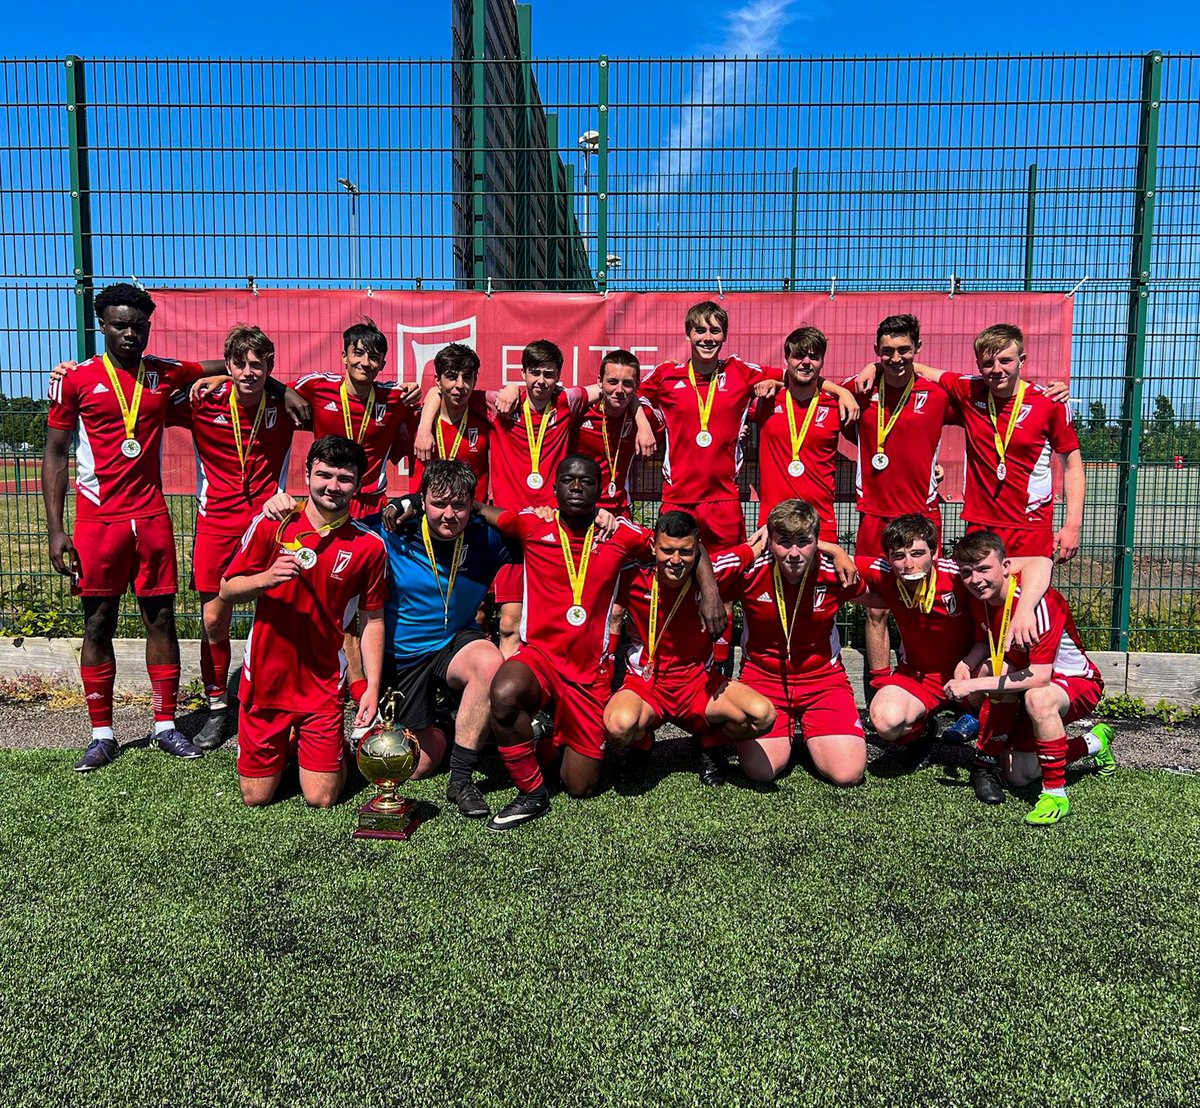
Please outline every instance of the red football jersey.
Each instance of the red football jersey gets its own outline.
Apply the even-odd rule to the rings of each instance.
[[[361,483],[359,496],[370,497],[385,493],[387,488],[387,464],[389,460],[398,465],[403,459],[411,459],[417,419],[406,403],[398,385],[375,383],[373,407],[360,440],[359,435],[366,412],[366,404],[347,387],[350,434],[347,426],[341,398],[341,386],[345,379],[344,375],[336,373],[314,373],[302,377],[293,387],[312,406],[312,428],[315,439],[331,434],[359,440],[368,457],[368,468]]]
[[[785,392],[781,391],[772,399],[759,399],[752,418],[759,428],[759,489],[760,505],[759,526],[765,525],[767,516],[774,506],[787,499],[797,498],[807,501],[816,509],[820,518],[822,539],[836,541],[838,532],[834,510],[835,472],[841,426],[838,402],[835,396],[824,392],[817,392],[813,417],[798,454],[804,472],[797,477],[788,471],[793,459],[791,431],[786,406]],[[802,430],[808,409],[808,402],[792,404],[797,435]]]
[[[861,413],[858,423],[858,448],[856,484],[858,510],[865,514],[891,519],[907,513],[933,514],[937,505],[937,484],[934,472],[937,464],[943,425],[959,422],[949,410],[947,394],[939,387],[920,377],[915,378],[912,392],[902,412],[886,438],[885,447],[889,462],[884,470],[876,470],[872,463],[878,439],[878,396],[884,377],[880,374],[879,382],[867,397],[860,397]],[[888,384],[884,412],[885,422],[890,419],[904,390]]]
[[[625,412],[616,416],[603,414],[603,398],[587,408],[578,427],[571,449],[595,459],[601,468],[601,481],[598,507],[607,509],[616,515],[626,516],[630,515],[630,476],[636,453],[636,427],[635,422],[637,397]],[[661,427],[661,423],[653,413],[648,412],[652,424]],[[607,453],[605,447],[605,427],[607,427]],[[613,466],[609,465],[609,455],[612,455]]]
[[[101,354],[84,361],[50,386],[48,424],[51,428],[80,431],[76,457],[76,518],[111,522],[157,516],[167,511],[162,491],[161,459],[163,431],[170,406],[170,394],[176,390],[189,387],[205,373],[198,363],[176,361],[149,356],[144,357],[144,384],[133,436],[142,448],[137,458],[127,458],[121,451],[126,438],[121,409]],[[126,401],[132,406],[137,377],[112,364]]]
[[[176,395],[168,421],[172,425],[191,428],[197,465],[197,512],[211,527],[232,534],[243,534],[265,501],[285,487],[294,425],[282,402],[264,394],[262,415],[256,435],[251,438],[258,404],[248,409],[236,405],[246,465],[243,472],[233,431],[229,397],[233,384],[228,382],[193,403],[185,392]]]
[[[755,385],[771,376],[763,369],[732,356],[720,362],[718,369],[708,383],[697,373],[695,389],[688,376],[689,361],[660,363],[642,381],[638,389],[643,404],[656,412],[665,425],[665,441],[663,502],[692,506],[708,500],[738,499],[740,495],[736,480],[743,458],[741,439]],[[708,428],[712,443],[702,448],[696,441],[701,430],[700,405],[708,403],[710,387],[718,390],[712,401]]]
[[[243,704],[309,713],[336,706],[343,670],[342,651],[344,632],[358,610],[380,611],[388,598],[387,553],[382,539],[353,520],[319,538],[310,534],[299,541],[318,553],[318,562],[295,578],[261,594],[256,603],[254,622],[246,641],[241,696]],[[245,534],[241,548],[226,571],[225,578],[261,573],[270,567],[283,549],[279,542],[292,540],[313,527],[303,513],[283,525],[259,516]]]
[[[731,559],[741,558],[747,567],[721,587],[725,599],[741,600],[744,616],[742,641],[743,659],[766,672],[791,677],[820,670],[840,655],[840,640],[834,623],[841,603],[861,597],[867,589],[861,579],[849,587],[841,586],[830,560],[821,556],[803,584],[805,595],[799,596],[799,586],[783,582],[784,602],[791,632],[789,653],[776,599],[773,570],[774,560],[768,551],[752,561],[745,554],[752,549],[747,544],[719,557],[714,564],[720,582],[728,572]]]
[[[615,598],[622,568],[647,556],[654,533],[623,519],[610,539],[594,542],[580,603],[587,617],[579,626],[568,623],[567,614],[574,602],[557,521],[543,522],[530,508],[520,512],[506,511],[500,517],[497,528],[507,537],[521,540],[525,565],[521,641],[537,645],[558,662],[563,676],[576,684],[590,685],[595,681],[606,646],[609,613]],[[575,568],[580,565],[584,535],[567,528]]]
[[[489,452],[492,428],[488,417],[468,405],[467,418],[462,437],[458,437],[459,425],[449,421],[443,416],[438,416],[447,459],[461,461],[469,465],[476,476],[475,500],[486,502],[488,493],[489,475]],[[424,463],[414,457],[412,464],[411,488],[418,488],[424,472]],[[443,458],[434,428],[434,448],[436,457]]]
[[[1011,671],[1020,670],[1030,665],[1052,664],[1054,675],[1083,677],[1100,681],[1100,672],[1085,652],[1081,638],[1066,600],[1056,589],[1049,588],[1035,610],[1035,625],[1039,641],[1028,651],[1014,646],[1006,650],[1005,659]],[[972,597],[972,611],[975,622],[976,638],[987,643],[989,626],[992,636],[998,639],[1003,621],[1003,605],[988,604]],[[1013,609],[1020,598],[1019,579]]]
[[[871,593],[882,599],[895,618],[902,641],[902,659],[921,672],[951,675],[957,663],[965,657],[975,643],[975,621],[971,613],[970,595],[961,581],[956,564],[948,560],[936,560],[933,571],[936,575],[936,593],[931,610],[925,614],[918,606],[909,607],[901,595],[892,566],[886,559],[856,557],[855,562],[862,579]],[[910,599],[914,588],[905,583]]]
[[[950,397],[952,409],[964,425],[967,461],[962,518],[971,522],[1023,529],[1053,526],[1053,486],[1051,466],[1053,453],[1065,454],[1080,448],[1069,405],[1050,400],[1039,385],[1027,386],[1004,459],[1007,472],[1003,481],[996,476],[999,459],[988,403],[989,390],[981,377],[970,377],[946,371],[939,382]],[[1016,394],[997,407],[997,424],[1002,441],[1006,434]]]
[[[538,467],[542,482],[538,489],[527,484],[532,470],[528,436],[524,415],[526,398],[508,415],[499,415],[492,405],[495,393],[488,393],[489,417],[492,426],[491,447],[491,494],[493,503],[504,509],[519,510],[525,507],[553,506],[557,503],[554,488],[555,470],[568,455],[575,427],[581,421],[587,406],[587,395],[585,389],[574,387],[560,390],[542,413],[531,412],[535,442],[541,431],[541,419],[550,419],[542,444]]]

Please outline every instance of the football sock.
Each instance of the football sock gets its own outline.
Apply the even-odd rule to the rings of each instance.
[[[523,793],[535,792],[544,786],[544,779],[538,763],[534,742],[529,740],[510,746],[499,745],[498,749],[505,766],[516,788]]]
[[[466,782],[471,780],[480,756],[479,751],[467,748],[456,742],[451,749],[449,763],[449,775],[450,781]]]
[[[113,693],[116,669],[115,662],[107,662],[93,666],[81,665],[80,669],[88,713],[93,730],[93,738],[112,737],[111,727],[113,718]],[[108,736],[101,736],[94,733],[97,728],[108,728]]]
[[[153,689],[153,709],[156,734],[173,728],[177,704],[180,676],[180,665],[176,664],[147,664],[147,671]]]
[[[114,740],[114,735],[113,728],[108,726],[92,727],[92,740]]]
[[[1065,733],[1051,739],[1038,739],[1037,744],[1037,757],[1042,769],[1043,791],[1065,796],[1065,771],[1067,763],[1068,744]]]
[[[219,641],[202,640],[200,646],[200,658],[202,678],[211,707],[226,707],[226,693],[231,657],[231,641],[227,638]]]
[[[1068,764],[1075,762],[1086,756],[1090,753],[1096,753],[1090,747],[1085,737],[1081,736],[1068,739],[1066,758]]]

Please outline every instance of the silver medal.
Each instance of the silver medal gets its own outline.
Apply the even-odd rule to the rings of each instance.
[[[872,458],[872,467],[877,471],[881,472],[887,468],[889,464],[889,457],[884,453],[875,453]]]
[[[318,558],[317,552],[309,548],[301,548],[295,552],[295,558],[300,567],[305,570],[310,570],[317,564]]]
[[[710,432],[702,429],[695,437],[696,444],[702,448],[707,448],[712,444],[713,438]]]
[[[1006,479],[1007,473],[1007,467],[1004,462],[1000,462],[995,469],[997,480],[1002,482]]]
[[[614,498],[617,494],[617,485],[614,483],[610,483],[608,486],[608,493],[607,493],[610,498]]]
[[[803,475],[805,471],[804,463],[797,459],[791,462],[788,466],[788,473],[793,477],[799,477]]]
[[[544,484],[544,478],[539,472],[531,472],[527,478],[527,485],[532,489],[540,489]]]
[[[120,448],[123,455],[129,459],[135,459],[139,457],[142,452],[142,446],[136,439],[125,439]]]
[[[587,616],[586,610],[580,605],[572,605],[567,611],[566,616],[568,623],[577,627],[582,625],[586,622]]]

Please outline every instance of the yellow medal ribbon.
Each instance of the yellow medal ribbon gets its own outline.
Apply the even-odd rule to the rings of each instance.
[[[246,455],[244,451],[240,415],[240,407],[236,399],[236,387],[230,383],[229,404],[232,428],[241,471],[244,478],[246,467]],[[250,435],[250,446],[254,443],[260,426],[265,406],[265,392],[260,396]]]
[[[1016,577],[1010,576],[1004,606],[1000,631],[998,641],[992,636],[990,618],[987,622],[987,629],[992,671],[993,677],[1000,677],[1002,673],[1008,635],[1017,588]]]
[[[915,587],[911,596],[902,578],[897,574],[896,579],[897,591],[903,603],[909,608],[917,607],[924,614],[930,614],[937,593],[936,582],[937,567],[934,565],[921,583]]]
[[[376,393],[372,385],[366,402],[362,420],[356,437],[353,432],[349,400],[349,394],[346,380],[344,378],[340,387],[340,396],[342,413],[344,418],[345,437],[361,444],[370,421],[375,402]]]
[[[285,541],[282,537],[284,530],[294,520],[300,517],[306,506],[306,501],[302,499],[297,501],[296,505],[280,523],[277,529],[275,538],[278,545],[287,550],[295,552],[303,548],[303,539],[310,536],[315,536],[319,538],[345,524],[350,517],[348,512],[334,520],[314,530],[301,531],[290,540]]]
[[[428,517],[423,516],[421,526],[422,537],[425,549],[444,607],[444,626],[448,627],[449,610],[453,589],[455,585],[465,536],[465,530],[456,537],[445,590],[443,590],[429,526]]]
[[[647,640],[647,664],[652,665],[657,649],[671,622],[675,616],[683,600],[692,590],[692,574],[688,575],[680,586],[678,595],[659,633],[657,626],[659,610],[659,577],[656,569],[653,577],[650,592],[650,605]]]
[[[688,376],[692,387],[695,392],[701,430],[701,434],[708,434],[708,427],[712,408],[718,388],[719,378],[719,368],[709,379],[707,396],[702,401],[699,388],[692,363],[689,359],[688,368]]]
[[[610,478],[610,485],[615,488],[617,476],[617,463],[628,420],[628,411],[625,412],[617,442],[617,447],[615,456],[610,447],[610,437],[608,431],[608,418],[602,407],[600,413],[602,424],[602,437],[604,450]]]
[[[792,457],[793,462],[798,461],[800,451],[806,439],[807,434],[814,418],[820,394],[819,386],[809,403],[800,432],[797,435],[795,409],[793,399],[789,390],[785,390],[785,405],[789,428]]]
[[[789,619],[784,596],[784,583],[778,563],[774,562],[772,567],[773,573],[774,596],[785,638],[786,652],[790,657],[790,643],[800,605],[813,563],[819,555],[814,552],[814,560],[809,562],[799,583],[799,591]]]
[[[539,474],[540,458],[544,442],[545,435],[550,421],[547,411],[542,411],[537,435],[535,440],[532,418],[532,406],[527,396],[523,403],[523,413],[529,447],[531,466],[531,476]]]
[[[886,393],[886,380],[881,379],[878,386],[877,409],[877,441],[875,451],[876,455],[886,455],[885,443],[887,438],[896,423],[906,404],[913,390],[916,377],[910,377],[891,416],[886,422],[884,413]]]
[[[1027,385],[1026,381],[1021,381],[1016,392],[1012,409],[1010,413],[1005,433],[1002,439],[999,431],[998,414],[993,394],[988,390],[988,411],[994,434],[994,444],[998,457],[999,467],[1004,467],[1006,452],[1018,421]],[[999,469],[998,476],[1007,470]]]
[[[464,437],[469,415],[469,407],[465,407],[463,415],[457,427],[456,435],[450,452],[446,453],[445,441],[443,435],[443,418],[440,413],[435,426],[439,455],[444,460],[454,460],[457,456],[458,450]]]
[[[139,360],[132,400],[127,400],[116,373],[116,370],[106,351],[103,355],[103,363],[119,406],[124,426],[126,440],[135,440],[135,432],[145,381],[145,366],[144,361]]]
[[[555,517],[573,599],[573,608],[582,609],[581,602],[589,564],[595,528],[595,523],[590,524],[584,537],[583,549],[578,567],[575,565],[571,549],[569,536],[559,520],[559,514],[556,510]]]

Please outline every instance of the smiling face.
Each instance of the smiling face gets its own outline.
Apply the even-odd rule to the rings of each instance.
[[[1010,565],[1007,559],[1001,559],[995,551],[989,551],[982,559],[959,563],[959,574],[966,588],[976,597],[990,604],[1003,604],[1010,570]]]
[[[692,358],[693,362],[708,363],[713,362],[718,356],[726,338],[726,332],[718,320],[710,316],[695,322],[687,329],[687,336],[692,349]]]
[[[365,392],[373,385],[386,363],[386,356],[371,353],[358,343],[345,348],[342,359],[348,381],[355,390]]]
[[[921,344],[909,335],[902,334],[883,334],[875,347],[876,355],[883,368],[889,384],[905,384],[913,376],[913,363]]]
[[[314,505],[327,514],[333,514],[345,511],[359,486],[360,476],[355,468],[336,466],[317,459],[308,471],[307,477],[310,499]]]
[[[240,402],[257,401],[264,389],[272,368],[270,363],[250,349],[241,354],[234,355],[226,360],[226,367],[231,377]]]
[[[601,371],[599,382],[605,414],[615,415],[625,412],[637,394],[638,384],[638,373],[632,367],[611,363],[605,363]]]
[[[657,575],[661,584],[678,589],[693,571],[699,555],[699,543],[698,536],[674,537],[661,533],[656,533],[654,544]]]
[[[115,305],[105,309],[102,317],[99,321],[99,328],[105,339],[105,347],[111,358],[123,365],[135,365],[142,358],[148,345],[151,323],[149,315],[142,310],[128,305]]]
[[[1025,356],[1017,343],[1013,342],[993,353],[977,355],[977,366],[986,385],[994,395],[1006,397],[1012,395],[1019,383]]]
[[[813,354],[805,354],[787,355],[785,382],[789,387],[802,388],[809,388],[819,379],[824,363],[824,357]]]

